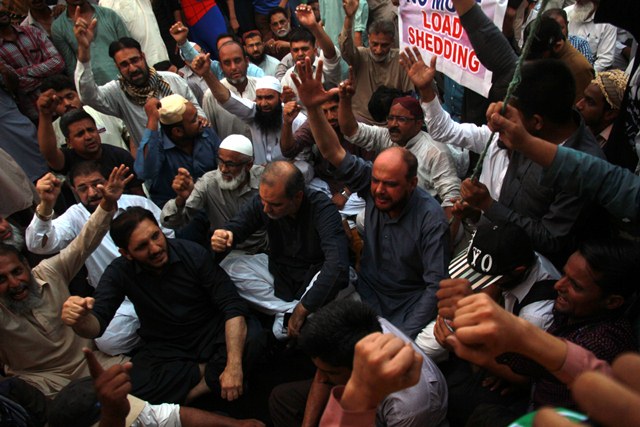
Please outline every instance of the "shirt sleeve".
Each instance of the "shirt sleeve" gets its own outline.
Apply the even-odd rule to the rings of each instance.
[[[362,123],[358,123],[358,127],[356,133],[350,137],[345,137],[345,139],[353,144],[366,150],[378,153],[392,145],[387,129],[383,127],[369,125]]]
[[[42,220],[35,214],[25,233],[27,248],[32,252],[38,254],[51,254],[59,251],[68,246],[71,241],[78,235],[78,231],[84,222],[76,206],[72,206],[62,215],[55,219],[47,221]]]
[[[428,149],[426,158],[418,159],[419,164],[426,164],[434,188],[441,201],[442,207],[449,207],[453,206],[451,199],[460,197],[460,180],[457,175],[455,164],[452,156],[447,147],[441,144],[436,145],[434,144]]]
[[[315,203],[315,223],[313,224],[320,239],[320,244],[324,256],[324,260],[319,273],[312,287],[302,298],[301,302],[306,309],[313,312],[335,298],[338,292],[348,285],[349,270],[348,251],[347,253],[348,243],[342,226],[340,214],[334,204],[328,199]]]
[[[161,166],[164,163],[165,157],[161,131],[153,131],[149,129],[145,129],[141,142],[138,148],[138,152],[135,161],[135,172],[142,180],[155,180],[159,174]],[[146,146],[147,150],[146,157],[144,154]]]
[[[76,61],[75,55],[73,61],[77,62],[75,70],[75,82],[78,93],[82,102],[103,113],[118,117],[122,117],[113,96],[114,90],[121,90],[115,86],[117,82],[110,82],[103,86],[99,87],[95,81],[90,62],[84,63]]]
[[[341,407],[340,400],[344,391],[344,386],[337,386],[332,389],[331,394],[320,421],[319,427],[366,427],[375,425],[376,415],[376,408],[365,411],[347,411]]]
[[[436,96],[432,101],[421,103],[425,118],[425,123],[430,135],[435,140],[447,144],[451,144],[461,148],[467,149],[478,154],[482,152],[491,134],[490,129],[486,126],[480,126],[470,123],[456,123],[442,107]]]
[[[615,50],[615,46],[617,39],[617,31],[614,26],[607,24],[594,24],[598,27],[601,27],[600,35],[596,52],[594,52],[596,59],[595,58],[594,68],[596,72],[599,72],[607,70],[613,65]]]
[[[32,64],[15,70],[20,77],[22,83],[22,77],[27,77],[32,83],[25,86],[21,84],[21,89],[28,91],[39,88],[42,78],[64,72],[64,63],[63,58],[44,32],[34,27],[26,27],[24,31],[29,33],[43,53],[43,61],[37,64]]]
[[[619,218],[627,218],[633,221],[637,220],[640,209],[640,178],[626,169],[614,165],[604,160],[570,148],[559,146],[556,156],[550,168],[545,171],[542,180],[542,184],[548,186],[560,186],[566,191],[578,195],[586,195],[602,206],[609,212]]]
[[[74,72],[74,67],[77,60],[76,53],[72,46],[67,41],[64,36],[63,22],[61,20],[66,18],[64,14],[52,23],[51,31],[52,35],[52,41],[59,54],[62,56],[66,69],[66,73],[70,76],[72,76]]]
[[[558,380],[566,384],[571,384],[576,378],[580,374],[587,371],[597,371],[612,378],[613,372],[610,365],[606,361],[599,359],[590,351],[572,342],[566,341],[567,349],[567,353],[563,364],[559,371],[552,372]]]
[[[57,255],[51,258],[42,261],[36,268],[41,269],[48,269],[62,278],[64,283],[69,283],[74,276],[75,276],[87,259],[101,243],[108,230],[111,223],[112,213],[104,210],[99,205],[86,223],[85,223],[77,237],[65,248]]]
[[[230,98],[221,106],[230,113],[233,114],[242,120],[249,123],[253,121],[255,115],[256,109],[255,102],[237,97],[234,93],[230,93]]]
[[[360,197],[365,198],[369,193],[371,174],[371,164],[347,152],[341,164],[336,170],[336,178],[345,182],[345,184],[352,193],[357,193]]]

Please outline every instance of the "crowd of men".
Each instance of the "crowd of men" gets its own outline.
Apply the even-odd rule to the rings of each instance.
[[[620,374],[639,365],[637,356],[618,356],[639,350],[640,304],[637,282],[640,272],[640,55],[636,54],[640,32],[640,3],[634,0],[509,0],[503,28],[497,27],[476,0],[450,0],[479,60],[493,73],[490,95],[482,97],[439,71],[436,55],[427,64],[418,48],[399,49],[398,2],[377,0],[233,1],[65,0],[0,0],[0,251],[0,419],[21,426],[354,426],[507,426],[537,410],[536,422],[559,425],[558,407],[586,413],[602,425],[633,425],[640,421],[640,380]],[[604,403],[632,408],[623,419],[602,410]],[[511,81],[519,82],[505,106],[503,100]]]

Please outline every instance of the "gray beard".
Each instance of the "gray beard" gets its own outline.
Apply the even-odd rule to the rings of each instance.
[[[39,287],[35,280],[31,277],[28,283],[22,282],[24,283],[20,284],[29,288],[27,299],[20,301],[16,301],[6,294],[0,297],[0,302],[8,308],[12,312],[17,315],[24,315],[29,313],[34,309],[42,305],[43,301],[41,296]]]
[[[14,225],[10,224],[12,231],[12,235],[10,239],[2,241],[7,244],[16,248],[21,252],[25,249],[25,239],[20,229]]]
[[[592,2],[590,2],[583,5],[575,4],[573,9],[569,15],[569,22],[574,21],[583,23],[593,17],[595,6]]]
[[[236,86],[244,83],[245,81],[246,83],[247,77],[245,76],[242,77],[238,79],[236,79],[227,78],[227,79],[233,86]]]
[[[386,61],[389,57],[390,52],[384,55],[374,55],[372,51],[370,49],[369,54],[373,61],[379,63],[386,62]]]
[[[235,177],[230,181],[225,181],[222,175],[217,176],[216,179],[221,190],[225,190],[229,191],[238,189],[246,180],[248,176],[248,171],[243,170],[239,175]]]

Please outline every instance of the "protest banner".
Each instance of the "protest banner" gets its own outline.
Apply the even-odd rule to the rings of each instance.
[[[436,68],[460,84],[486,97],[491,87],[492,73],[483,66],[478,59],[464,30],[451,0],[401,0],[399,12],[400,48],[415,46],[419,48],[427,65],[432,56],[436,55],[438,59]],[[476,0],[486,15],[501,29],[504,18],[508,0]]]

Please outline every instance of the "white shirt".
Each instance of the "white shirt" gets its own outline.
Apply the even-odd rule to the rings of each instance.
[[[247,138],[251,138],[251,129],[246,123],[236,116],[228,111],[219,104],[209,89],[207,89],[203,98],[203,108],[211,125],[221,140],[230,135],[239,134],[246,136]],[[257,78],[253,77],[247,76],[247,84],[242,94],[225,78],[220,81],[230,92],[239,98],[246,99],[250,101],[254,101],[257,82]]]
[[[256,102],[238,97],[232,93],[231,96],[222,106],[227,111],[245,122],[250,127],[254,153],[254,163],[260,165],[279,160],[289,160],[281,153],[280,142],[281,131],[280,128],[267,131],[263,131],[256,123],[254,119],[256,111]],[[295,164],[301,171],[305,177],[305,182],[309,182],[313,177],[313,169],[308,162],[309,150],[305,150],[296,157]],[[306,116],[300,112],[292,124],[292,128],[293,134],[306,120]]]
[[[316,55],[313,65],[313,72],[315,73],[319,60],[323,60],[322,81],[327,87],[337,87],[341,80],[341,69],[340,64],[341,56],[338,48],[335,48],[336,52],[336,56],[331,59],[325,59],[321,49],[318,49],[318,55]],[[288,69],[281,80],[282,86],[290,86],[296,95],[298,95],[297,89],[294,84],[291,75],[295,70],[295,65]]]
[[[572,19],[572,15],[575,5],[572,5],[564,9],[569,17],[568,34],[582,37],[588,40],[591,50],[595,57],[594,69],[597,72],[608,70],[613,64],[615,53],[615,49],[617,38],[617,31],[615,26],[608,24],[594,23],[594,17],[595,13],[585,22],[581,22],[576,19]]]
[[[100,87],[96,84],[90,64],[77,61],[75,73],[75,82],[81,101],[101,112],[121,118],[125,123],[136,144],[140,145],[147,121],[147,116],[143,107],[132,102],[121,88],[118,80],[111,81]],[[199,116],[206,116],[197,100],[189,88],[185,80],[175,73],[159,71],[158,73],[169,85],[174,94],[179,94],[195,105]]]
[[[102,143],[118,147],[123,149],[129,151],[128,143],[127,145],[123,138],[126,128],[123,121],[116,117],[101,113],[98,111],[88,106],[83,106],[83,108],[88,114],[94,118],[100,137]],[[66,140],[60,128],[60,117],[53,122],[54,131],[58,147],[61,147],[66,144]]]
[[[139,42],[149,65],[152,66],[159,62],[169,60],[169,58],[166,47],[162,39],[156,18],[154,14],[150,0],[100,0],[100,6],[109,8],[115,11],[122,19],[132,37]]]
[[[492,132],[486,125],[480,126],[469,123],[457,123],[443,110],[437,97],[428,103],[422,102],[422,107],[425,117],[425,123],[432,138],[437,141],[467,149],[478,154],[482,152]],[[508,151],[497,146],[498,137],[496,133],[484,159],[479,181],[485,185],[494,200],[498,200],[503,182],[509,163]]]
[[[453,205],[449,200],[455,197],[460,198],[460,180],[457,175],[457,170],[451,153],[445,145],[435,141],[425,132],[421,131],[406,143],[405,148],[414,154],[418,160],[418,184],[433,196],[440,196],[442,207],[449,207]],[[387,128],[359,123],[357,131],[352,137],[345,137],[346,140],[369,151],[378,152],[395,145],[391,140]]]
[[[274,76],[275,78],[278,65],[280,62],[279,60],[272,56],[265,54],[263,61],[259,64],[255,64],[264,71],[265,75]]]

